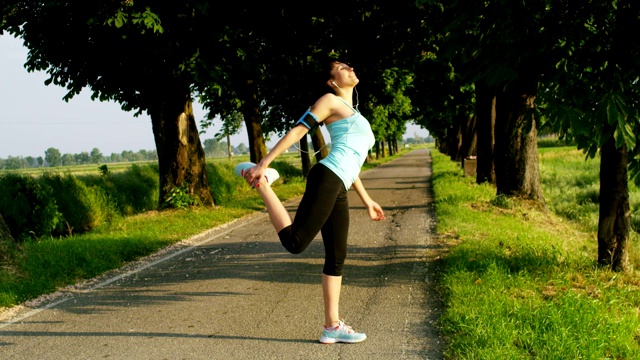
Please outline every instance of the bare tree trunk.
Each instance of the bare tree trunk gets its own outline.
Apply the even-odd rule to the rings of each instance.
[[[159,171],[159,204],[161,208],[164,204],[170,191],[177,187],[186,188],[188,194],[198,197],[203,205],[213,205],[214,201],[209,184],[206,169],[205,156],[194,117],[189,87],[185,84],[156,84],[155,88],[149,88],[145,96],[149,104],[149,109],[158,157]]]
[[[315,151],[316,163],[323,159],[328,155],[329,151],[326,146],[326,143],[323,135],[320,129],[316,128],[312,133],[311,136],[313,147]]]
[[[309,172],[311,165],[309,154],[309,149],[307,135],[304,135],[300,140],[300,151],[302,170],[302,174],[304,178],[306,178]]]
[[[388,150],[389,156],[391,156],[395,153],[393,151],[392,140],[390,139],[387,140]]]
[[[476,98],[476,114],[477,118],[476,122],[477,134],[477,159],[476,180],[478,184],[488,182],[495,185],[494,150],[494,144],[495,140],[494,135],[496,95],[495,90],[488,87],[484,81],[476,84],[475,90]]]
[[[383,139],[379,142],[381,151],[381,156],[382,158],[386,157],[385,140]]]
[[[625,271],[629,268],[628,253],[628,244],[630,224],[630,211],[627,166],[627,148],[625,144],[620,148],[615,148],[615,140],[613,136],[601,147],[599,212],[598,233],[598,264],[609,266],[615,271]]]
[[[242,111],[248,135],[250,161],[256,163],[266,156],[267,150],[262,129],[261,118],[259,111],[259,102],[257,96],[257,90],[254,81],[250,79],[248,79],[242,83],[241,93],[243,104]]]
[[[228,158],[231,162],[232,158],[232,147],[230,141],[230,135],[228,131],[226,135],[227,139],[227,144]]]
[[[497,194],[503,194],[509,196],[516,196],[526,199],[534,200],[544,206],[544,199],[540,182],[536,120],[531,114],[527,114],[527,110],[534,106],[536,83],[529,83],[517,84],[507,92],[498,94],[496,101],[495,143],[495,165]]]

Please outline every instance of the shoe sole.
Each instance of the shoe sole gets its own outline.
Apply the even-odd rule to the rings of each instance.
[[[329,338],[325,336],[321,337],[319,341],[324,344],[332,344],[341,342],[344,343],[358,343],[363,341],[366,340],[366,337],[362,339],[358,340],[347,340],[343,339]]]

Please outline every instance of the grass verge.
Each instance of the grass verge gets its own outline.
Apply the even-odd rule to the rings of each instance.
[[[107,271],[112,270],[212,228],[264,209],[264,205],[258,194],[245,183],[238,181],[232,171],[220,171],[216,181],[235,187],[230,198],[224,200],[224,205],[213,208],[194,207],[180,210],[151,211],[136,215],[115,219],[111,223],[100,226],[85,234],[59,238],[50,237],[18,244],[0,241],[0,307],[10,307],[45,294],[53,292],[62,287],[95,277]],[[282,178],[273,185],[275,191],[283,202],[303,194],[305,186],[305,180],[291,171],[291,165],[301,166],[288,156],[281,164],[274,162],[274,166],[281,172]],[[417,147],[402,149],[398,154],[372,161],[363,167],[363,171],[403,155]],[[232,169],[234,165],[226,164],[222,169]],[[245,160],[235,158],[234,163]]]
[[[640,358],[640,280],[636,271],[623,274],[613,273],[596,266],[596,234],[551,212],[545,212],[531,203],[495,196],[495,187],[486,184],[478,185],[473,177],[465,177],[459,165],[437,151],[432,149],[433,167],[432,181],[435,197],[438,236],[452,246],[443,259],[443,270],[438,281],[445,303],[445,310],[440,319],[441,329],[449,344],[445,355],[447,359],[515,359],[532,358],[555,359],[625,359]],[[633,242],[630,251],[638,254],[638,243]]]

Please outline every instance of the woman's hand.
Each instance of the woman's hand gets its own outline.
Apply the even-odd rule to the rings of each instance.
[[[258,187],[261,185],[259,184],[261,177],[262,179],[265,175],[267,167],[262,165],[260,163],[244,171],[243,176],[248,183],[253,187]]]
[[[367,208],[368,212],[371,219],[372,220],[377,221],[384,220],[385,218],[383,210],[379,204],[373,201],[367,206]]]

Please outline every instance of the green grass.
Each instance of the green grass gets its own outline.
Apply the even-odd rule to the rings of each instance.
[[[249,159],[236,156],[231,163],[226,159],[210,160],[220,164],[217,182],[222,182],[233,189],[226,189],[231,196],[223,201],[224,205],[213,208],[197,207],[179,210],[151,211],[115,219],[110,223],[102,225],[85,234],[59,238],[43,238],[18,244],[0,241],[0,307],[9,307],[39,296],[117,268],[209,229],[264,209],[264,205],[258,194],[245,183],[237,178],[231,170],[235,164]],[[282,178],[273,185],[276,194],[284,201],[302,195],[305,185],[304,179],[296,174],[295,168],[300,169],[300,158],[295,154],[285,154],[271,165],[280,171]],[[417,147],[402,150],[399,154],[374,161],[366,165],[363,170],[374,167],[398,157]]]
[[[589,221],[588,210],[580,210],[585,215],[569,222],[564,213],[545,212],[529,202],[495,197],[495,187],[486,184],[478,185],[473,177],[464,177],[459,165],[433,149],[433,184],[439,237],[452,246],[444,258],[438,285],[445,303],[445,310],[440,319],[441,329],[448,342],[446,359],[628,359],[640,357],[639,333],[640,283],[637,272],[618,274],[596,267],[597,247],[595,234],[589,226],[575,226],[581,221]],[[556,202],[554,197],[591,182],[593,175],[583,175],[570,164],[548,166],[548,157],[541,156],[542,180],[546,187],[561,186],[557,194],[545,194],[547,202],[555,209],[566,200]],[[632,241],[630,253],[639,253],[637,241]],[[558,180],[567,176],[564,172],[575,174],[577,180]],[[555,149],[558,158],[567,159],[562,150]],[[638,268],[637,254],[632,255],[633,267]],[[584,169],[585,174],[591,174],[592,170]]]
[[[592,159],[586,159],[584,153],[574,147],[557,147],[553,148],[543,148],[539,150],[540,158],[540,171],[544,195],[547,200],[547,204],[552,211],[575,223],[585,227],[588,231],[596,231],[598,222],[599,194],[599,172],[600,160],[598,156]],[[633,182],[629,182],[629,186],[632,227],[637,233],[640,229],[640,190]]]

